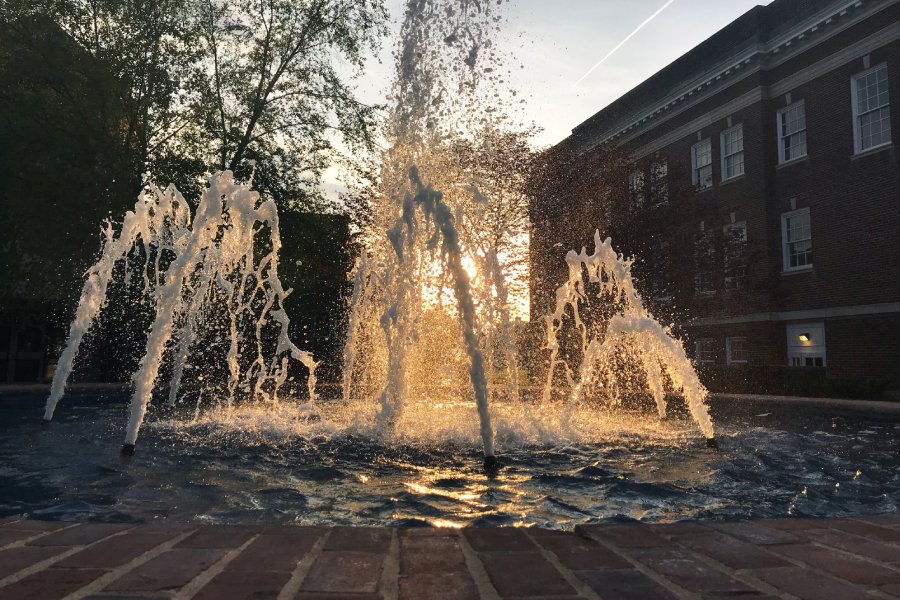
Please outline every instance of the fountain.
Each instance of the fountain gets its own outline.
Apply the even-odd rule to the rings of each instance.
[[[309,403],[316,400],[316,363],[311,354],[298,348],[288,337],[289,318],[282,305],[290,290],[284,289],[278,276],[278,256],[281,246],[277,208],[272,200],[261,200],[248,184],[237,183],[229,170],[211,177],[192,222],[189,205],[172,185],[162,191],[156,186],[138,199],[134,210],[127,214],[117,237],[110,222],[105,229],[105,241],[100,260],[89,270],[63,354],[53,380],[44,415],[45,422],[51,420],[71,374],[81,342],[106,303],[106,293],[117,263],[123,262],[128,270],[130,253],[140,250],[146,261],[139,267],[145,293],[154,307],[155,316],[138,370],[134,375],[130,417],[122,453],[132,454],[158,377],[166,348],[170,343],[176,347],[169,389],[169,403],[174,406],[191,350],[200,332],[215,326],[206,319],[219,306],[227,310],[229,348],[224,358],[228,368],[227,393],[223,403],[227,411],[238,396],[277,403],[279,390],[288,377],[290,357],[307,367]],[[276,329],[274,349],[270,342],[272,326]],[[249,364],[242,364],[242,355],[253,357]]]
[[[671,389],[682,392],[692,417],[706,437],[709,446],[716,447],[713,427],[706,405],[707,394],[681,344],[644,308],[642,300],[635,287],[631,271],[633,262],[616,253],[609,238],[604,241],[596,231],[594,253],[569,251],[566,257],[569,279],[557,289],[555,312],[544,317],[546,332],[546,347],[550,353],[550,362],[543,391],[543,402],[550,402],[555,371],[560,366],[565,370],[570,389],[568,402],[576,406],[582,403],[591,389],[602,388],[607,392],[607,400],[616,401],[616,382],[624,376],[614,366],[614,358],[618,353],[627,352],[642,369],[660,417],[665,419],[667,410],[666,393],[667,379]],[[560,358],[559,332],[565,325],[567,312],[571,310],[571,320],[581,340],[580,354],[581,362],[577,378],[573,379],[568,362]],[[586,322],[582,316],[582,305],[589,305],[589,287],[593,283],[598,289],[596,297],[607,311],[596,311],[599,317]]]
[[[596,427],[597,408],[588,398],[599,390],[614,403],[617,377],[613,358],[624,352],[638,359],[661,418],[666,415],[666,390],[683,392],[692,416],[712,445],[715,435],[705,404],[706,394],[681,346],[645,309],[631,279],[630,264],[597,236],[595,254],[569,252],[569,280],[557,292],[556,312],[545,319],[550,363],[542,396],[537,402],[519,392],[520,361],[508,290],[508,270],[496,241],[507,232],[485,230],[486,217],[495,207],[491,195],[511,192],[478,179],[447,154],[453,143],[503,129],[503,115],[492,117],[483,93],[496,97],[502,82],[491,68],[479,69],[479,55],[492,51],[498,19],[491,4],[465,0],[447,3],[416,0],[409,3],[401,35],[393,109],[384,126],[389,148],[383,152],[371,227],[362,232],[367,244],[356,265],[344,354],[342,406],[317,404],[316,360],[290,340],[284,302],[288,294],[277,275],[280,240],[277,207],[226,171],[212,175],[194,216],[177,189],[150,187],[126,216],[118,236],[108,223],[101,258],[89,272],[46,405],[45,419],[50,421],[70,377],[79,346],[106,303],[107,289],[118,265],[125,264],[126,277],[141,276],[143,293],[155,315],[136,374],[123,453],[132,454],[161,372],[169,372],[168,405],[177,405],[193,353],[205,336],[215,336],[227,347],[220,361],[228,368],[223,387],[199,377],[194,422],[206,415],[243,424],[239,411],[249,408],[275,420],[286,414],[291,427],[327,423],[329,427],[352,429],[391,444],[398,435],[426,436],[422,429],[439,414],[457,430],[469,427],[467,413],[475,416],[486,468],[495,469],[498,422],[505,440],[513,440],[524,426],[568,436],[573,415],[580,411],[580,427]],[[581,340],[581,365],[577,380],[559,353],[558,335],[570,309]],[[305,404],[279,397],[294,359],[308,370]],[[582,320],[588,284],[598,284],[610,318]],[[552,398],[554,375],[563,366],[571,388],[561,411]],[[203,394],[213,408],[201,412]]]

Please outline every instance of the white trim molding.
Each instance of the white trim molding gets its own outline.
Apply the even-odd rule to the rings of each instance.
[[[900,302],[868,305],[861,305],[834,307],[819,309],[758,313],[725,317],[711,317],[695,319],[681,325],[687,326],[711,326],[752,323],[799,321],[805,320],[887,315],[895,315],[900,316]]]
[[[572,137],[581,151],[609,141],[621,145],[633,140],[650,128],[655,127],[760,71],[772,69],[830,39],[836,35],[895,4],[900,0],[856,0],[848,2],[834,2],[782,36],[766,44],[758,44],[687,83],[673,94],[664,97],[649,107],[634,114],[627,125],[622,125],[591,135],[587,120],[572,131]],[[860,58],[888,42],[881,41],[872,47],[870,40],[883,37],[881,31],[856,44],[817,63],[825,63],[838,54],[844,54],[850,49],[864,44],[868,49],[853,58]],[[813,67],[808,67],[795,75],[807,75]],[[788,93],[796,84],[777,94]],[[824,73],[813,76],[811,72],[808,81]],[[645,156],[642,148],[636,155]],[[586,139],[578,140],[579,135],[584,135]]]

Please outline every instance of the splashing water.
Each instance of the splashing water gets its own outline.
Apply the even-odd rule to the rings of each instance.
[[[195,357],[211,338],[222,351],[223,385],[217,388],[195,377],[197,403],[192,421],[161,421],[162,426],[189,432],[207,426],[248,438],[329,438],[359,435],[401,445],[411,443],[482,445],[487,465],[498,447],[599,440],[627,420],[632,431],[643,431],[640,419],[613,417],[594,400],[599,393],[614,402],[624,393],[623,356],[639,369],[661,417],[667,415],[667,392],[681,392],[702,432],[711,440],[714,431],[705,405],[706,393],[679,343],[645,310],[631,278],[630,264],[597,235],[595,254],[569,252],[569,279],[556,293],[556,312],[545,319],[550,362],[541,402],[530,399],[521,385],[517,329],[511,318],[509,265],[497,240],[508,234],[503,224],[491,230],[485,225],[497,208],[496,198],[518,190],[476,177],[449,150],[460,140],[471,142],[483,133],[502,132],[507,115],[496,104],[502,82],[494,65],[479,69],[481,58],[494,56],[499,19],[495,4],[476,0],[409,0],[399,44],[393,108],[383,127],[389,145],[382,155],[371,227],[362,232],[365,245],[355,267],[344,351],[342,402],[317,402],[315,359],[290,341],[284,301],[288,294],[277,275],[280,244],[277,207],[226,172],[213,175],[193,219],[188,205],[174,187],[150,190],[126,216],[119,236],[107,225],[102,257],[90,270],[46,406],[45,419],[50,419],[63,393],[81,343],[107,302],[107,290],[117,266],[125,262],[127,278],[140,273],[144,296],[155,312],[137,372],[124,448],[132,451],[161,372],[169,373],[167,401],[172,406],[183,400]],[[292,358],[306,367],[308,402],[280,401],[279,393],[290,377]],[[560,355],[560,336],[570,311],[581,342],[579,374]],[[590,284],[600,286],[599,318],[581,319]],[[562,367],[568,390],[565,403],[553,402],[555,376]],[[144,263],[133,269],[134,255],[144,257]],[[203,397],[212,409],[200,410]]]
[[[163,192],[156,188],[138,200],[134,211],[127,214],[118,238],[108,224],[102,257],[89,272],[70,333],[55,376],[45,410],[45,419],[50,421],[70,375],[81,342],[107,301],[106,292],[116,265],[121,261],[129,268],[128,256],[133,249],[142,248],[147,259],[142,268],[144,291],[154,306],[155,316],[138,370],[133,377],[134,388],[125,445],[133,449],[158,377],[167,345],[175,343],[174,362],[169,388],[169,404],[176,401],[192,346],[207,329],[214,329],[217,308],[226,307],[229,346],[225,358],[228,372],[226,406],[230,411],[237,396],[275,403],[289,373],[289,357],[301,362],[309,371],[307,383],[310,404],[316,400],[316,363],[311,354],[298,348],[287,335],[290,321],[283,304],[290,291],[284,289],[278,276],[278,256],[281,246],[277,208],[271,200],[260,201],[260,196],[247,185],[237,182],[229,170],[212,176],[191,224],[190,207],[172,185]],[[248,365],[241,357],[253,356]],[[257,248],[265,248],[259,257]]]
[[[543,391],[543,402],[550,402],[556,368],[563,367],[570,389],[568,401],[573,406],[581,405],[591,390],[600,386],[615,399],[616,388],[623,375],[615,360],[625,354],[642,369],[660,417],[665,419],[667,410],[666,387],[682,392],[695,422],[708,439],[714,439],[714,431],[706,404],[707,391],[701,383],[681,344],[647,312],[635,287],[631,272],[633,262],[616,253],[609,238],[602,240],[598,230],[595,234],[595,251],[589,256],[585,248],[579,253],[571,250],[566,257],[569,274],[568,281],[557,289],[555,313],[545,316],[546,347],[550,352],[550,363]],[[568,309],[581,340],[581,364],[577,378],[572,378],[572,370],[565,359],[560,359],[559,334],[565,323]],[[582,305],[588,304],[588,284],[595,284],[599,289],[597,296],[605,309],[613,311],[605,318],[592,318],[589,324],[582,318]]]

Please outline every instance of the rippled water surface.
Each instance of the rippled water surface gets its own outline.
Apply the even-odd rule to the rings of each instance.
[[[805,405],[715,400],[712,405],[721,451],[708,450],[701,435],[679,420],[650,430],[625,428],[591,441],[517,441],[504,433],[502,418],[497,431],[505,467],[494,477],[484,475],[477,445],[464,440],[437,442],[399,441],[386,447],[365,434],[346,429],[337,434],[324,430],[308,435],[238,435],[212,423],[188,426],[159,422],[142,430],[137,456],[127,459],[118,455],[127,414],[124,398],[77,395],[66,398],[51,427],[39,425],[43,397],[0,397],[0,515],[28,513],[37,518],[124,521],[166,519],[237,523],[291,521],[303,523],[409,525],[534,525],[567,529],[583,523],[630,520],[660,521],[789,516],[815,516],[896,512],[900,503],[900,423],[898,416]],[[841,417],[846,425],[835,430],[832,418]]]

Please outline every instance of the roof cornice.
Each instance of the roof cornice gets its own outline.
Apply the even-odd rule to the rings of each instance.
[[[624,144],[638,136],[650,127],[654,127],[713,95],[743,80],[748,76],[761,70],[769,70],[822,43],[841,32],[895,4],[900,0],[845,0],[834,3],[801,22],[780,36],[764,43],[754,44],[736,57],[723,62],[695,78],[658,102],[634,116],[623,118],[604,131],[578,139],[582,134],[575,129],[568,141],[582,151],[603,143]]]

